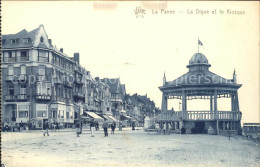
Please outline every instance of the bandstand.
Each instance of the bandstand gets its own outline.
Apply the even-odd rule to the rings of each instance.
[[[201,53],[196,53],[191,58],[187,67],[189,70],[187,73],[172,81],[168,82],[166,80],[165,73],[164,76],[163,86],[159,87],[163,94],[162,97],[162,113],[153,118],[152,120],[165,124],[167,124],[167,130],[171,129],[174,130],[179,129],[183,127],[186,129],[186,133],[190,133],[192,130],[192,128],[202,128],[203,132],[201,133],[206,133],[210,126],[218,134],[230,134],[230,132],[236,134],[240,133],[241,125],[240,121],[242,115],[239,108],[238,90],[242,85],[237,83],[236,75],[235,70],[233,74],[233,79],[226,79],[220,76],[209,71],[209,67],[211,66],[208,62],[207,58]],[[203,111],[187,111],[187,101],[195,99],[209,99],[210,103],[209,106],[209,110]],[[231,111],[222,111],[218,110],[218,98],[230,98],[231,106]],[[177,99],[181,100],[181,111],[175,111],[167,109],[168,104],[168,99]]]

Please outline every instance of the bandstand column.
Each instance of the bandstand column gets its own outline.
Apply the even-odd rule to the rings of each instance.
[[[215,89],[214,92],[214,112],[215,118],[217,122],[217,134],[219,134],[219,124],[218,115],[217,102],[217,89]]]
[[[163,92],[162,99],[162,106],[161,109],[162,107],[162,112],[167,111],[167,97]]]
[[[182,118],[184,118],[186,114],[185,115],[186,109],[186,95],[184,90],[182,90]]]
[[[235,99],[234,101],[234,95],[231,95],[231,111],[235,111],[234,108],[235,104],[234,106]]]

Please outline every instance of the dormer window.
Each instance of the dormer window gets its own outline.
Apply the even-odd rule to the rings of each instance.
[[[40,42],[43,42],[44,41],[43,37],[40,37]]]
[[[29,43],[29,38],[24,38],[23,41],[23,43]]]
[[[15,39],[11,39],[11,44],[15,44],[16,42],[16,40]]]
[[[2,45],[4,45],[6,40],[7,39],[2,39]]]

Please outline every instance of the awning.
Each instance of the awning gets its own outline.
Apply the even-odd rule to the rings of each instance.
[[[89,112],[85,111],[86,114],[95,119],[103,120],[103,118],[102,118],[93,112]]]
[[[112,116],[107,116],[114,121],[118,122],[118,120]]]
[[[132,117],[124,115],[121,115],[121,116],[126,118],[127,119],[132,119]]]

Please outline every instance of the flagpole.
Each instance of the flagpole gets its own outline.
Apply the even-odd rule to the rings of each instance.
[[[199,37],[198,39],[198,54],[199,52]]]

